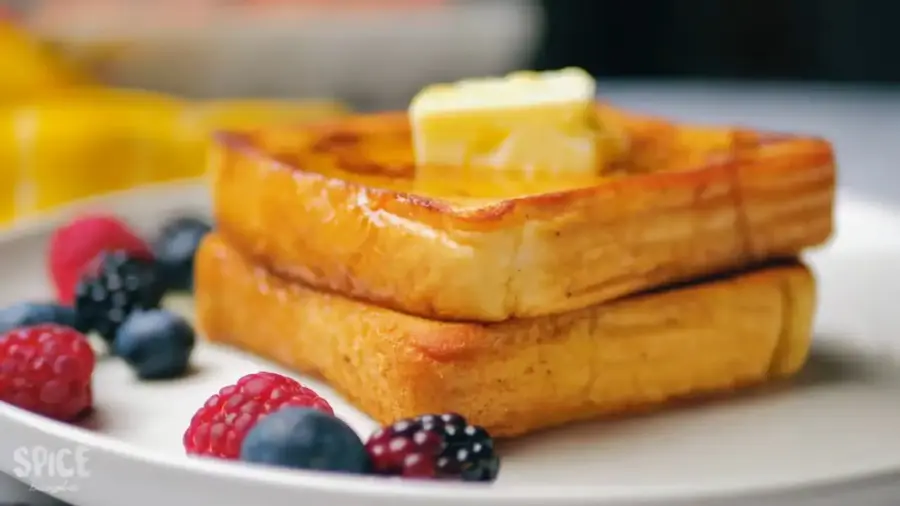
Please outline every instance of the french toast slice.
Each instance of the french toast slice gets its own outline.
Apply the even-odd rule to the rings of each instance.
[[[832,231],[835,176],[834,154],[829,142],[816,138],[763,133],[742,129],[679,125],[598,105],[601,120],[621,130],[627,146],[613,164],[597,177],[519,176],[458,168],[414,167],[409,121],[404,113],[365,115],[300,128],[221,134],[212,163],[215,218],[222,233],[238,248],[277,274],[323,289],[428,318],[465,321],[493,321],[553,314],[588,306],[668,284],[747,267],[774,258],[792,258],[804,249],[825,243]]]
[[[430,320],[314,289],[277,276],[247,259],[220,235],[206,237],[196,259],[196,314],[198,327],[209,340],[235,346],[294,369],[322,377],[368,415],[382,423],[426,413],[457,412],[504,438],[572,421],[653,408],[681,398],[717,394],[791,375],[804,364],[808,352],[815,301],[814,277],[803,265],[792,261],[692,285],[684,285],[556,315],[494,323],[467,323]]]

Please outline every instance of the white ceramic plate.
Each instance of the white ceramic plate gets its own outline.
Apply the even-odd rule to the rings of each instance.
[[[820,279],[821,300],[816,340],[811,362],[794,387],[777,393],[760,394],[624,421],[580,424],[502,445],[504,461],[500,479],[493,486],[437,484],[285,471],[185,458],[180,437],[193,411],[214,391],[245,373],[278,368],[239,352],[210,345],[201,345],[196,356],[197,374],[171,383],[138,383],[118,360],[100,360],[95,377],[97,415],[83,428],[58,423],[0,404],[0,469],[76,505],[93,506],[211,504],[219,506],[370,505],[556,505],[640,506],[659,505],[894,505],[900,497],[900,372],[894,357],[900,356],[900,254],[899,213],[842,193],[839,206],[838,238],[830,247],[810,257]],[[0,237],[0,304],[49,295],[43,267],[44,243],[58,216],[23,226]],[[104,198],[89,204],[120,214],[144,231],[153,231],[168,214],[207,210],[208,198],[199,185],[170,185]],[[372,423],[320,383],[309,382],[332,401],[336,411],[364,435],[372,429]],[[32,463],[43,454],[65,465],[50,472],[23,474],[22,458]],[[72,466],[76,453],[86,459],[80,469]]]

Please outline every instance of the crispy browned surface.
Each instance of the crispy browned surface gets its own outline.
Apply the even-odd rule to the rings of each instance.
[[[806,268],[795,262],[701,284],[638,296],[557,315],[496,323],[457,323],[428,320],[314,290],[277,277],[250,263],[216,234],[206,239],[197,257],[196,310],[199,327],[210,340],[230,344],[304,372],[321,375],[361,409],[383,424],[422,413],[456,411],[500,436],[512,436],[571,421],[653,407],[684,397],[725,392],[793,373],[806,361],[814,307],[814,280]]]
[[[601,116],[627,133],[630,148],[604,177],[519,179],[453,169],[421,168],[420,173],[445,175],[414,179],[409,127],[404,113],[360,116],[335,123],[296,129],[225,135],[213,163],[215,213],[220,230],[240,249],[283,276],[421,316],[452,320],[493,321],[558,313],[587,306],[670,283],[747,266],[775,257],[792,257],[805,248],[824,243],[831,234],[835,176],[831,145],[820,139],[756,133],[748,130],[681,126],[600,107]]]

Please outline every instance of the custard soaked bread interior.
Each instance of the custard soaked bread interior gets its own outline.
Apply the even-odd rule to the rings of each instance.
[[[404,112],[361,116],[313,126],[222,135],[213,164],[215,214],[220,231],[242,252],[281,276],[420,316],[449,320],[497,321],[565,312],[671,283],[755,265],[772,258],[792,258],[806,248],[825,243],[832,231],[835,171],[832,147],[818,138],[763,133],[737,128],[709,128],[678,125],[597,105],[598,119],[622,132],[621,152],[594,175],[532,174],[480,170],[476,167],[415,167],[409,122]]]
[[[679,398],[724,392],[788,375],[798,370],[807,357],[814,309],[814,280],[805,266],[792,262],[760,268],[754,271],[650,293],[556,315],[496,323],[458,323],[429,320],[319,291],[274,275],[248,260],[215,233],[206,238],[196,259],[196,309],[199,327],[210,340],[229,344],[301,371],[321,376],[367,414],[383,424],[424,413],[458,412],[498,436],[511,436],[571,421],[655,407]]]

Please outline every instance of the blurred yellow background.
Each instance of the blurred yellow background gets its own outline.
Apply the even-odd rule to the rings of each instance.
[[[218,129],[246,129],[278,122],[302,123],[344,114],[346,110],[341,104],[327,100],[285,101],[254,99],[196,101],[158,93],[104,86],[89,73],[11,23],[0,21],[0,101],[0,226],[5,226],[84,198],[150,183],[200,177],[205,171],[205,159],[211,132]]]

